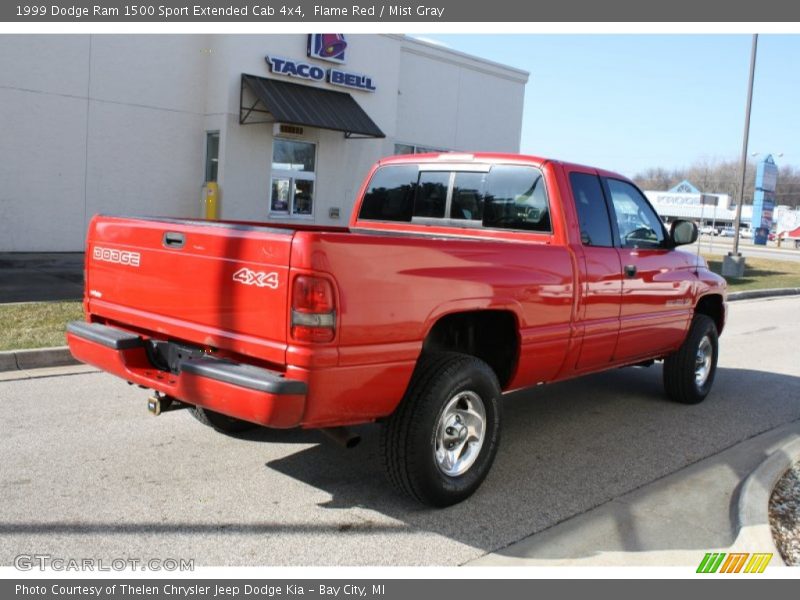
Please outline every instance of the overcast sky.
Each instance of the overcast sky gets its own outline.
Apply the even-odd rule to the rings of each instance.
[[[531,74],[525,96],[521,151],[609,168],[630,176],[650,166],[672,167],[685,166],[700,157],[738,159],[741,151],[751,39],[750,35],[457,35],[427,34],[422,37],[458,50],[526,70]],[[800,167],[800,35],[761,35],[759,39],[749,152],[772,153],[779,165],[788,163]]]

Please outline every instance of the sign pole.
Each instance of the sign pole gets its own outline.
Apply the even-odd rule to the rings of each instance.
[[[740,183],[737,206],[734,224],[734,240],[733,251],[726,256],[723,262],[723,276],[734,277],[743,277],[745,267],[745,259],[739,252],[739,232],[744,194],[750,123],[754,76],[757,50],[758,34],[754,34],[752,38],[749,79],[741,159],[740,172]]]
[[[714,233],[716,230],[716,210],[717,206],[715,202],[713,211],[712,224],[712,231],[709,248],[709,253],[713,255],[713,249]]]

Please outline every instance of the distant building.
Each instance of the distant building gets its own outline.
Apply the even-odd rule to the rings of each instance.
[[[720,193],[704,194],[689,181],[684,180],[667,191],[643,191],[662,219],[668,223],[678,218],[694,220],[701,225],[709,225],[713,224],[724,226],[733,224],[735,218],[736,208],[729,195]],[[752,205],[743,205],[742,210],[742,223],[750,224],[752,217]],[[716,206],[712,203],[716,197]]]
[[[720,193],[704,194],[689,181],[685,180],[665,191],[644,190],[645,194],[663,221],[668,224],[676,219],[687,219],[695,221],[700,225],[713,225],[719,227],[732,226],[735,219],[736,207],[729,195]],[[800,226],[800,208],[779,205],[774,208],[773,219],[775,223],[774,229],[778,232],[788,231]],[[742,207],[741,223],[746,227],[752,226],[753,205],[747,204]],[[707,203],[711,200],[712,204],[703,204],[704,195]],[[717,205],[712,205],[714,196],[717,200]]]

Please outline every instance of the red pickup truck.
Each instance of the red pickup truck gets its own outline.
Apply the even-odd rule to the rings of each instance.
[[[154,218],[94,217],[89,228],[86,256],[85,320],[69,324],[67,338],[74,357],[156,392],[150,403],[154,413],[175,399],[216,430],[234,432],[250,426],[321,428],[351,442],[345,426],[371,422],[383,422],[383,449],[390,480],[420,502],[441,506],[457,503],[474,492],[486,476],[497,451],[502,421],[501,396],[505,392],[628,365],[648,365],[662,358],[665,390],[673,400],[689,404],[703,401],[712,386],[726,310],[726,283],[695,255],[675,249],[696,240],[694,223],[677,220],[668,232],[640,189],[622,176],[594,168],[528,156],[448,153],[382,159],[367,176],[347,228]]]

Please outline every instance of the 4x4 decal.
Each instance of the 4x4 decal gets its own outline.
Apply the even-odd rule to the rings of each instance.
[[[278,273],[274,272],[268,272],[254,271],[244,266],[233,274],[233,280],[238,283],[260,287],[269,287],[276,290],[279,286]]]

